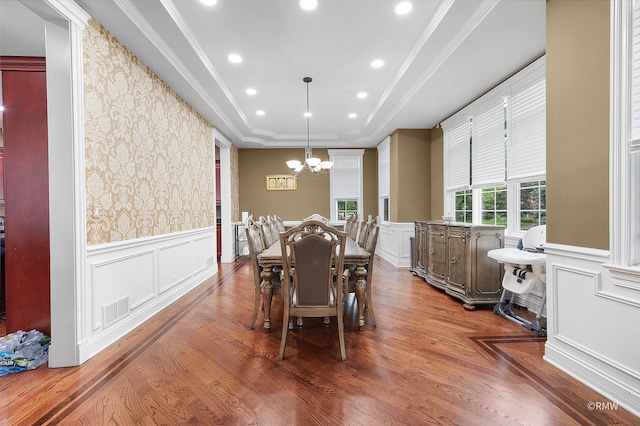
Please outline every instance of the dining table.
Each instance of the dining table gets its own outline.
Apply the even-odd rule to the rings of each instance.
[[[355,265],[354,274],[356,278],[356,290],[357,318],[359,330],[362,330],[364,326],[364,307],[369,284],[366,280],[367,272],[365,267],[368,262],[370,257],[368,252],[358,245],[356,241],[348,237],[346,239],[344,258],[344,265]],[[271,304],[273,293],[273,283],[272,281],[274,273],[273,268],[279,266],[283,266],[283,260],[280,240],[278,240],[257,256],[258,263],[262,268],[261,277],[263,280],[262,292],[264,313],[264,328],[266,332],[270,332],[271,328]]]

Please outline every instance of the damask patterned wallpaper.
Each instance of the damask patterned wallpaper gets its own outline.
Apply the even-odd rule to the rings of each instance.
[[[215,171],[214,144],[210,125],[156,75],[92,18],[84,33],[84,61],[85,143],[87,215],[87,244],[92,245],[126,240],[214,226],[215,202],[214,175]]]
[[[235,145],[231,145],[230,154],[231,186],[231,217],[233,222],[241,221],[241,215],[239,205],[239,154],[238,149]]]

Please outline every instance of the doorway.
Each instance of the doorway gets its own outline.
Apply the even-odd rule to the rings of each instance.
[[[50,336],[51,332],[50,305],[49,208],[48,155],[48,138],[45,58],[36,57],[0,57],[0,70],[2,74],[3,126],[3,156],[4,232],[0,237],[4,245],[2,276],[3,275],[5,321],[6,333],[36,329]]]
[[[91,17],[74,2],[23,2],[16,0],[0,1],[0,26],[3,41],[1,55],[25,54],[21,49],[16,52],[6,52],[4,48],[22,46],[22,42],[36,37],[42,45],[42,57],[46,53],[48,148],[49,208],[50,280],[50,323],[52,344],[49,350],[49,367],[65,367],[80,364],[78,337],[82,330],[77,323],[80,312],[79,301],[83,298],[84,254],[86,249],[85,232],[85,202],[83,158],[82,57],[82,31]],[[26,25],[18,17],[35,16],[34,25]],[[5,13],[8,8],[12,13]]]

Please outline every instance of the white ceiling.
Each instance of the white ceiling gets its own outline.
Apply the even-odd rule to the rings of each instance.
[[[319,0],[315,11],[303,11],[296,0],[219,0],[215,6],[205,6],[198,0],[75,0],[197,110],[230,141],[239,147],[303,147],[307,142],[305,75],[314,78],[309,85],[311,145],[315,147],[373,147],[397,128],[430,128],[544,53],[545,49],[545,0],[452,0],[446,1],[414,0],[412,12],[402,17],[393,11],[399,0]],[[0,54],[35,54],[23,43],[36,44],[44,38],[33,14],[16,0],[0,0]],[[241,54],[243,62],[231,64],[227,58],[230,53]],[[375,59],[384,59],[383,68],[373,69],[369,64]],[[248,87],[256,88],[257,94],[249,97],[245,92]],[[356,94],[361,91],[369,93],[365,99],[357,99]],[[264,110],[265,116],[257,116],[256,110]],[[349,118],[348,113],[357,113],[357,118]]]

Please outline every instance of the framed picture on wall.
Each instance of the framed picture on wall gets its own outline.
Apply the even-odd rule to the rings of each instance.
[[[266,183],[266,191],[297,190],[297,177],[290,175],[265,175]]]

